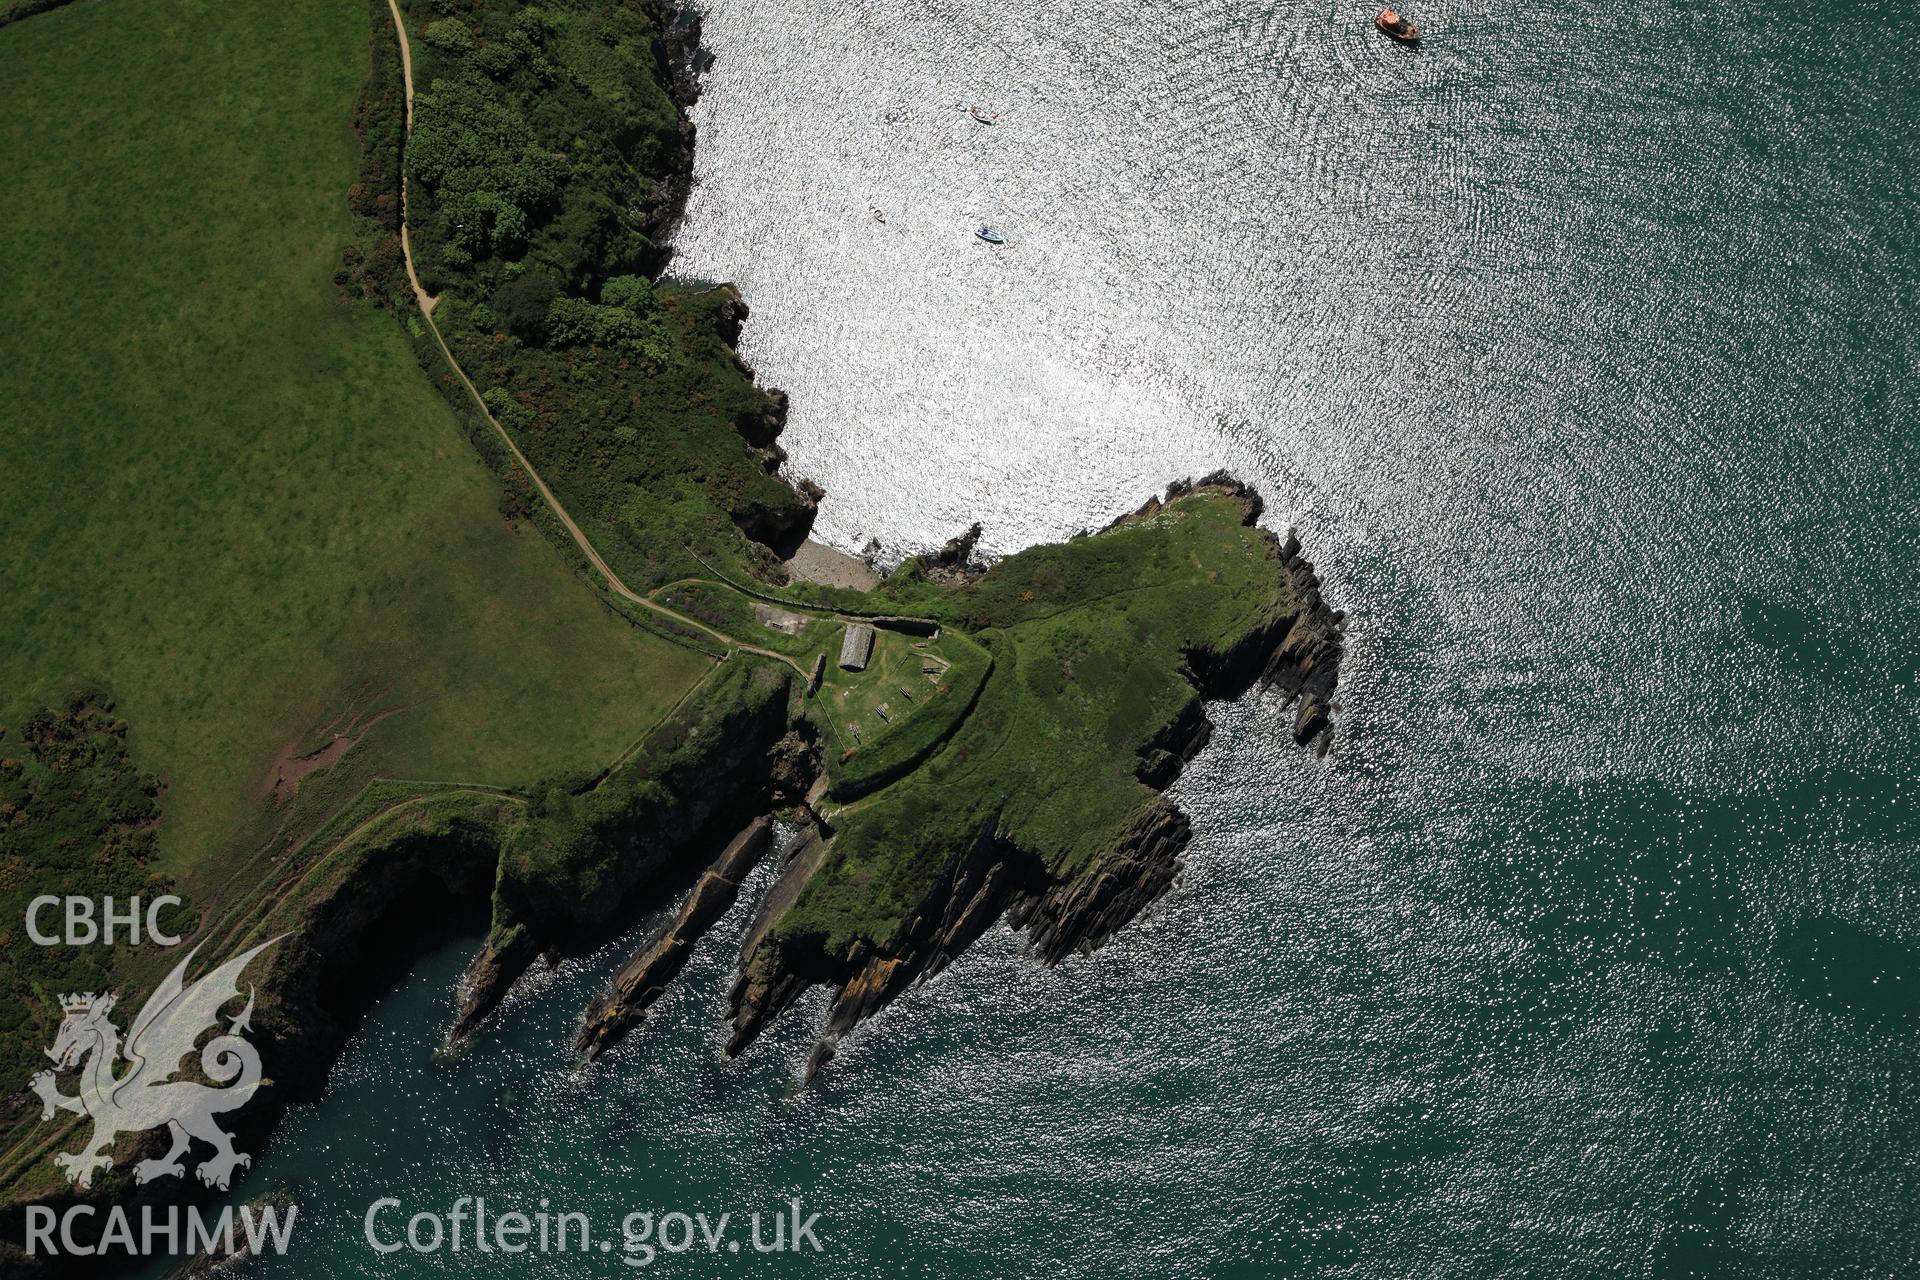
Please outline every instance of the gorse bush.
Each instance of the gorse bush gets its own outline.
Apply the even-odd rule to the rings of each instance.
[[[0,1061],[19,1081],[47,1063],[34,1049],[50,1042],[62,1016],[54,994],[74,990],[107,990],[131,948],[35,946],[24,929],[30,901],[41,895],[153,899],[172,890],[169,881],[152,870],[162,784],[137,769],[127,746],[128,729],[101,695],[82,691],[36,711],[10,733],[0,727],[0,906],[10,924],[0,932],[0,989],[5,996],[0,1028],[6,1032]],[[183,905],[161,914],[161,927],[174,932],[191,931],[194,913]],[[59,932],[58,912],[45,912],[39,927]]]
[[[416,182],[436,195],[435,238],[445,262],[464,265],[494,253],[515,258],[525,250],[533,222],[551,211],[570,167],[565,156],[540,146],[530,125],[507,98],[506,91],[471,76],[439,81],[416,101],[416,124],[409,153],[409,171]]]
[[[675,358],[676,348],[663,322],[650,282],[643,277],[629,275],[611,279],[602,287],[602,303],[596,304],[579,298],[557,297],[550,302],[546,318],[546,335],[550,345],[562,347],[586,344],[619,348],[642,356],[658,366]]]
[[[729,346],[741,309],[727,291],[654,285],[664,254],[656,244],[676,209],[675,195],[691,166],[691,135],[667,89],[666,10],[652,0],[557,0],[526,8],[506,0],[413,0],[408,19],[417,39],[415,126],[407,150],[412,241],[425,287],[449,304],[435,309],[436,324],[487,404],[622,578],[635,587],[687,574],[703,559],[745,570],[770,558],[741,534],[767,542],[798,541],[812,506],[771,473],[778,456],[750,451],[737,428],[750,423],[763,440],[771,405]]]
[[[425,24],[416,71],[415,124],[406,156],[428,288],[456,287],[483,300],[531,267],[566,293],[592,296],[606,276],[640,271],[652,255],[652,243],[634,210],[646,202],[663,175],[684,164],[678,115],[656,76],[656,18],[638,4],[529,6],[442,0],[414,6],[413,24]]]

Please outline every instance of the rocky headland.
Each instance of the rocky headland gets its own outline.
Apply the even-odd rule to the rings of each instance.
[[[469,1040],[529,970],[598,945],[646,910],[678,904],[586,1010],[574,1049],[595,1058],[634,1031],[773,845],[771,814],[799,829],[755,911],[730,994],[730,1055],[739,1053],[811,986],[833,991],[832,1008],[806,1072],[820,1069],[844,1035],[956,959],[1001,919],[1023,932],[1038,963],[1098,949],[1174,885],[1193,832],[1190,818],[1162,794],[1212,735],[1204,704],[1268,687],[1291,703],[1290,737],[1318,753],[1331,743],[1343,629],[1297,539],[1260,528],[1260,495],[1223,473],[1176,485],[1096,533],[979,564],[977,526],[866,590],[790,582],[781,564],[806,537],[822,492],[782,477],[786,396],[758,387],[734,350],[748,307],[733,287],[660,281],[695,141],[684,110],[704,62],[696,24],[665,5],[618,13],[561,4],[606,43],[650,50],[634,62],[635,89],[668,94],[674,125],[633,134],[621,163],[653,166],[612,204],[627,221],[587,249],[565,281],[509,241],[440,254],[459,193],[409,167],[437,323],[484,405],[568,506],[612,570],[643,591],[694,578],[706,584],[713,613],[677,621],[609,599],[608,606],[716,660],[711,673],[625,758],[590,778],[555,778],[514,794],[451,785],[344,815],[330,839],[291,853],[244,911],[216,923],[205,941],[222,948],[285,933],[261,982],[256,1036],[269,1080],[239,1119],[242,1143],[255,1150],[292,1100],[315,1095],[364,1007],[435,936],[485,923],[489,934],[463,980],[450,1040]],[[592,575],[517,463],[505,456],[436,352],[415,346],[502,481],[502,515],[532,521]],[[465,20],[426,43],[445,78],[519,28],[513,0],[427,7]],[[22,1204],[176,1198],[194,1188],[140,1189],[116,1174],[85,1193],[20,1182],[0,1221],[17,1238]],[[754,622],[753,605],[773,604],[809,622],[790,651],[762,627],[751,644],[723,642]],[[859,621],[878,629],[873,665],[846,671],[834,662],[842,634]],[[365,298],[406,311],[412,295],[368,273],[347,273]]]

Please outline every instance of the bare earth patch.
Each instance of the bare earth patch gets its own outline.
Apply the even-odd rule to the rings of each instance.
[[[275,759],[271,772],[271,795],[276,807],[291,800],[300,781],[307,776],[334,765],[378,722],[404,709],[395,707],[375,713],[364,720],[356,720],[333,732],[327,741],[316,749],[303,753],[298,748],[311,737],[297,738],[289,742]]]

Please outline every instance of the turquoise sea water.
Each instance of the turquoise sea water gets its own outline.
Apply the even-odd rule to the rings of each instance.
[[[680,243],[684,271],[739,280],[754,308],[743,352],[794,399],[791,469],[827,485],[822,534],[903,554],[983,519],[994,551],[1101,523],[1176,477],[1227,465],[1265,491],[1275,527],[1296,524],[1352,622],[1338,742],[1324,763],[1292,749],[1270,702],[1216,707],[1221,732],[1175,791],[1197,827],[1184,880],[1152,914],[1095,957],[1038,971],[1004,930],[855,1037],[810,1090],[795,1086],[820,1003],[804,1005],[740,1063],[721,1062],[723,999],[741,921],[732,918],[637,1037],[584,1077],[564,1052],[577,1014],[632,937],[518,999],[463,1058],[433,1062],[467,944],[438,951],[377,1006],[321,1103],[292,1117],[247,1187],[289,1186],[303,1208],[295,1250],[266,1276],[624,1274],[623,1256],[373,1255],[360,1220],[381,1195],[414,1212],[480,1194],[498,1211],[581,1210],[610,1238],[630,1210],[767,1216],[800,1196],[824,1253],[662,1255],[651,1270],[865,1276],[1896,1276],[1920,1273],[1920,827],[1915,807],[1920,608],[1915,309],[1920,299],[1920,36],[1888,2],[1751,7],[1574,0],[1551,11],[1446,0],[1413,11],[1431,35],[1417,52],[1374,37],[1365,5],[916,3],[711,0],[698,187]],[[1006,232],[1001,251],[973,241],[982,221]]]

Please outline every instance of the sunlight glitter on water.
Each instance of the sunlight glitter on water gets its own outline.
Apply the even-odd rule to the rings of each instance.
[[[1376,39],[1365,11],[1213,1],[1145,7],[1095,0],[1046,7],[710,0],[697,178],[675,270],[739,281],[752,308],[742,353],[793,399],[789,468],[828,487],[818,532],[848,550],[879,536],[891,557],[936,544],[978,518],[995,553],[1103,523],[1178,477],[1226,466],[1263,489],[1274,527],[1296,524],[1350,622],[1336,750],[1322,763],[1292,749],[1271,699],[1212,709],[1221,731],[1173,793],[1196,821],[1187,874],[1163,902],[1101,953],[1040,972],[1005,929],[852,1038],[811,1090],[793,1087],[822,1010],[816,998],[737,1064],[717,1056],[740,914],[710,941],[640,1034],[582,1079],[564,1057],[578,1011],[631,936],[514,1006],[463,1059],[425,1066],[461,955],[441,956],[375,1013],[323,1106],[302,1115],[262,1169],[341,1207],[375,1184],[426,1202],[474,1192],[720,1210],[797,1192],[824,1212],[834,1249],[791,1270],[842,1275],[1642,1275],[1715,1262],[1741,1274],[1896,1273],[1917,1264],[1911,987],[1920,980],[1916,742],[1916,338],[1912,131],[1920,36],[1867,6],[1783,5],[1752,30],[1683,4],[1577,4],[1558,30],[1449,0],[1418,13],[1431,38],[1418,53]],[[347,1217],[295,1274],[377,1275]],[[993,250],[971,235],[985,221],[1011,241]]]

